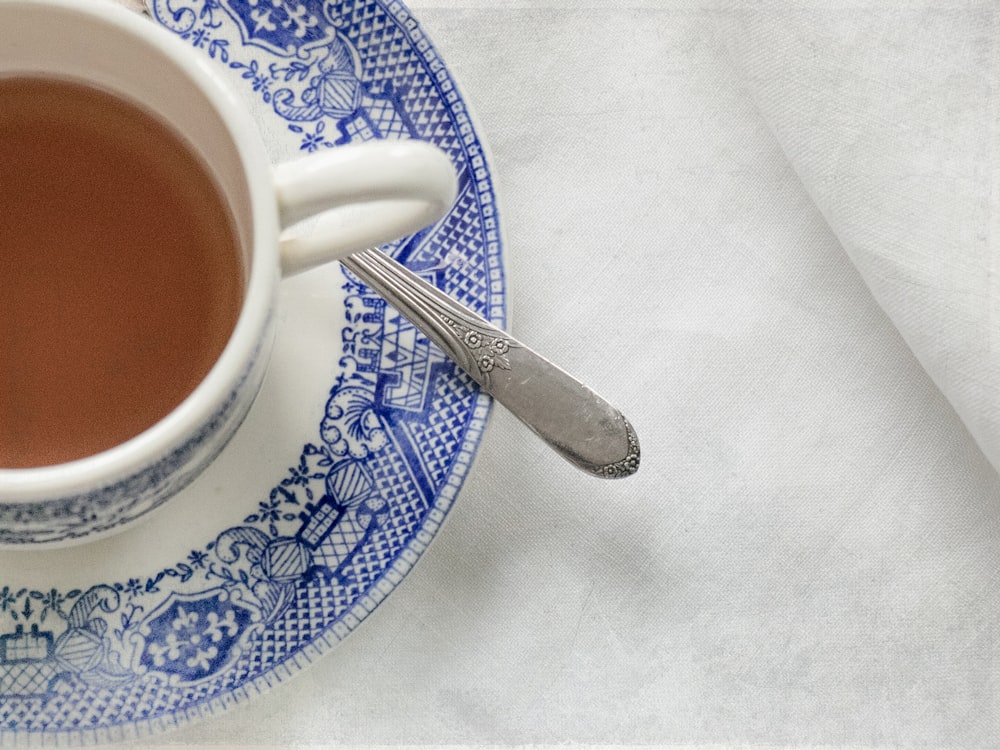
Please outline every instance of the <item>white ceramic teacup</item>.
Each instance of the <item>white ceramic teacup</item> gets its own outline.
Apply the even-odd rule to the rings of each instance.
[[[383,142],[339,148],[273,169],[250,114],[209,63],[152,22],[105,0],[0,0],[0,75],[48,75],[88,83],[140,103],[188,140],[208,164],[231,210],[246,269],[243,306],[234,331],[220,358],[192,394],[166,417],[136,437],[95,455],[53,466],[0,470],[0,546],[29,548],[66,545],[116,532],[155,508],[195,478],[223,448],[245,416],[262,382],[273,337],[277,292],[281,277],[417,230],[442,217],[455,198],[456,178],[449,158],[431,145],[414,141]],[[367,204],[351,221],[321,223],[334,229],[282,241],[281,230],[300,219],[336,206]]]

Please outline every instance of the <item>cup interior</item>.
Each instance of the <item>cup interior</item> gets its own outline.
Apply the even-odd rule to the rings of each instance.
[[[26,75],[59,78],[100,88],[146,110],[178,133],[201,158],[229,207],[244,266],[243,307],[230,341],[208,375],[188,398],[168,416],[138,436],[105,452],[66,464],[32,469],[0,469],[0,500],[41,499],[73,486],[97,486],[112,475],[142,470],[142,465],[171,451],[214,414],[232,393],[258,353],[270,318],[278,276],[277,246],[278,224],[269,161],[244,105],[199,54],[147,19],[104,0],[13,0],[0,3],[0,76]]]
[[[163,44],[165,32],[141,17],[133,20],[104,6],[103,0],[92,3],[103,15],[66,3],[13,2],[0,4],[0,75],[33,75],[57,77],[102,88],[153,114],[180,134],[199,154],[227,198],[239,235],[245,266],[250,269],[253,259],[248,251],[254,244],[250,197],[241,150],[232,132],[231,123],[218,106],[219,90],[206,91],[204,77],[210,73],[190,52],[187,59],[178,59],[174,45]]]

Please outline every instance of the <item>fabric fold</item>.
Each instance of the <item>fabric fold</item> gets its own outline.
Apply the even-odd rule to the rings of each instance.
[[[861,7],[817,3],[770,6],[719,14],[719,30],[735,66],[796,172],[877,299],[935,383],[945,394],[995,468],[1000,468],[1000,299],[998,147],[998,116],[1000,112],[998,41],[1000,10],[986,3],[946,9],[926,7]]]

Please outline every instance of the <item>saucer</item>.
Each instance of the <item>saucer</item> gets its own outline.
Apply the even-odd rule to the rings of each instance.
[[[491,402],[421,334],[337,263],[282,282],[277,343],[264,386],[246,422],[224,452],[201,477],[143,524],[116,537],[73,548],[0,554],[0,744],[90,744],[151,735],[243,702],[303,668],[353,631],[400,583],[436,535],[463,484],[486,425]],[[373,138],[418,138],[433,142],[451,155],[460,175],[459,197],[449,214],[435,226],[383,248],[431,282],[502,326],[505,315],[505,275],[492,181],[484,148],[452,76],[412,14],[399,2],[354,1],[148,0],[148,15],[192,46],[192,53],[223,70],[258,121],[274,162]]]

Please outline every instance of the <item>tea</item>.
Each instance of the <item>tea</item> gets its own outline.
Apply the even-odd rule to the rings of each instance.
[[[244,274],[232,218],[225,200],[197,155],[167,126],[138,107],[102,91],[67,81],[30,77],[0,78],[0,468],[34,467],[78,459],[110,448],[144,431],[177,406],[204,378],[229,339],[241,306]]]

